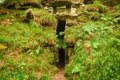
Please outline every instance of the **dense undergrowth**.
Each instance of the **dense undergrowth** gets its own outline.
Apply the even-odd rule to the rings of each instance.
[[[119,80],[120,78],[120,71],[119,73],[120,67],[120,31],[119,16],[115,17],[115,16],[119,14],[119,9],[118,11],[119,6],[119,5],[115,7],[114,11],[107,12],[103,13],[101,13],[99,19],[92,19],[91,17],[92,20],[83,24],[78,25],[70,28],[65,31],[69,33],[70,34],[66,36],[65,39],[68,40],[72,38],[76,38],[76,42],[77,41],[74,48],[75,55],[74,56],[70,56],[70,60],[69,64],[66,65],[65,70],[65,75],[66,75],[68,80]],[[92,12],[94,11],[89,11]]]
[[[68,76],[68,79],[83,80],[106,80],[111,79],[115,80],[120,79],[120,71],[119,73],[120,67],[119,63],[120,59],[120,40],[119,31],[117,31],[112,28],[114,28],[113,26],[109,26],[105,24],[102,24],[98,22],[89,22],[84,25],[80,27],[81,26],[77,27],[80,29],[75,30],[73,30],[77,32],[76,36],[78,40],[77,41],[74,48],[75,54],[74,56],[70,57],[70,63],[66,65],[65,71],[65,75]]]
[[[36,80],[41,78],[42,80],[46,79],[50,79],[49,77],[53,76],[58,70],[56,66],[52,63],[54,63],[54,50],[53,52],[49,46],[53,46],[55,44],[56,38],[55,32],[52,28],[56,28],[55,27],[51,27],[49,30],[45,24],[45,26],[41,26],[44,25],[41,23],[47,23],[49,22],[45,22],[45,20],[48,21],[46,20],[52,21],[56,19],[52,16],[49,16],[50,15],[46,11],[33,8],[34,13],[37,17],[39,21],[36,21],[36,22],[32,20],[28,23],[22,21],[24,17],[26,12],[23,10],[17,10],[15,13],[14,10],[9,10],[10,14],[0,15],[0,56],[0,80],[14,80],[12,79],[19,80]],[[47,17],[39,16],[41,15],[48,16],[47,20],[46,18]],[[49,28],[51,26],[53,22],[51,22],[49,26],[48,24]],[[44,21],[42,20],[44,19]]]
[[[23,20],[26,14],[26,10],[24,10],[4,9],[5,13],[1,12],[0,19],[0,80],[52,80],[52,76],[53,76],[58,72],[58,68],[54,65],[55,59],[54,58],[55,49],[58,47],[66,48],[69,44],[74,45],[74,54],[73,56],[69,55],[69,60],[65,67],[65,75],[67,78],[67,80],[119,80],[120,78],[120,5],[116,5],[115,7],[110,8],[97,1],[93,3],[95,4],[89,4],[84,6],[86,7],[83,8],[79,7],[78,11],[81,15],[76,19],[78,20],[78,24],[70,27],[67,27],[64,33],[60,33],[65,35],[64,40],[64,42],[61,47],[58,43],[58,42],[55,29],[56,29],[56,23],[57,21],[55,17],[50,15],[49,14],[46,10],[30,7],[33,11],[35,16],[35,20],[31,20],[31,21],[26,23]]]

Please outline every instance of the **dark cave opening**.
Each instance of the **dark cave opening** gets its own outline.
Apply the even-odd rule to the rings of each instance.
[[[58,20],[56,32],[57,36],[58,34],[59,44],[62,44],[64,41],[64,34],[62,35],[59,34],[62,32],[64,32],[65,28],[66,22],[65,20]],[[62,68],[65,64],[65,49],[61,48],[58,48],[58,54],[59,58],[58,56],[59,60],[58,64],[59,68],[61,66]]]
[[[58,20],[56,33],[57,34],[59,39],[64,39],[64,35],[60,35],[60,32],[64,32],[65,28],[66,21],[64,20]]]
[[[65,64],[65,49],[61,48],[59,48],[59,63],[57,63],[61,66],[64,66]]]

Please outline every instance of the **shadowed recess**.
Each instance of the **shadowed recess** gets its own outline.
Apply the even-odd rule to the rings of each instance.
[[[65,64],[65,49],[61,48],[59,50],[59,64],[60,66],[64,66]]]
[[[57,27],[56,33],[57,31],[56,35],[57,34],[59,39],[64,39],[64,35],[60,35],[60,32],[64,32],[65,28],[66,21],[64,20],[58,20]]]
[[[60,35],[60,32],[64,32],[65,28],[66,21],[64,20],[58,20],[56,33],[58,36],[59,41],[60,39],[60,43],[61,45],[64,41],[64,34],[62,35]],[[59,60],[58,66],[59,65],[60,66],[64,66],[65,64],[65,49],[61,48],[58,48]]]

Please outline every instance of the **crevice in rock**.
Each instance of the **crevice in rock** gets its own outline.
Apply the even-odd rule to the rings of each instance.
[[[65,20],[58,20],[56,33],[58,35],[58,39],[64,39],[64,35],[60,35],[60,32],[64,32],[65,28],[66,22]]]
[[[61,48],[57,49],[59,50],[58,53],[59,51],[58,55],[59,53],[59,64],[58,62],[59,66],[63,67],[62,66],[64,67],[65,65],[65,49]]]
[[[58,20],[57,26],[56,33],[58,36],[60,47],[64,41],[64,34],[62,35],[59,33],[64,32],[65,28],[66,22],[65,20]],[[65,66],[65,49],[62,48],[58,48],[58,59],[59,57],[58,61],[59,59],[58,63],[58,67],[62,67]]]

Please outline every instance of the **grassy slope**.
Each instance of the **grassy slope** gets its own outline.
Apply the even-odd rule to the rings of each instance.
[[[39,21],[35,23],[35,22],[31,21],[29,24],[21,22],[22,19],[25,15],[25,11],[18,10],[15,12],[14,10],[10,10],[11,14],[4,15],[0,15],[0,21],[2,25],[3,26],[0,26],[0,73],[0,79],[3,80],[9,80],[18,79],[22,80],[25,79],[25,80],[29,79],[34,80],[38,79],[42,76],[43,80],[48,79],[48,75],[50,77],[56,73],[57,69],[53,64],[54,59],[54,55],[49,46],[45,47],[43,46],[47,44],[47,43],[52,44],[52,45],[56,43],[55,27],[50,26],[54,26],[56,21],[54,17],[52,16],[48,16],[49,14],[45,11],[34,8],[33,10]],[[86,55],[82,55],[79,53],[88,53],[91,49],[94,53],[105,53],[106,47],[102,48],[104,46],[104,42],[107,44],[115,45],[114,49],[119,51],[119,45],[120,35],[119,37],[120,30],[118,22],[119,20],[117,20],[113,17],[118,11],[113,12],[115,13],[109,12],[104,12],[105,9],[106,11],[106,7],[102,6],[102,8],[98,6],[93,7],[97,5],[88,5],[87,7],[86,5],[85,13],[83,9],[83,11],[81,16],[79,16],[78,21],[82,21],[84,22],[77,22],[81,24],[73,27],[68,27],[66,30],[67,35],[65,35],[66,44],[67,43],[76,43],[75,49],[75,53],[76,53],[74,56],[70,57],[70,63],[66,66],[65,71],[66,69],[65,74],[67,75],[68,79],[75,78],[79,80],[80,79],[87,79],[90,75],[88,74],[92,71],[90,69],[85,66],[89,66],[89,64],[93,65],[98,63],[93,63],[91,60],[91,63],[87,63],[86,58],[88,58],[92,55],[88,54]],[[79,65],[77,64],[80,64],[86,68],[82,68],[87,72],[85,74],[83,70],[83,75],[80,74],[82,69],[81,67],[81,69],[77,68],[82,66]],[[41,26],[47,24],[49,24],[49,28]],[[99,55],[95,57],[93,61],[97,61],[97,57],[99,57]],[[99,10],[103,12],[103,13],[99,13]],[[116,44],[110,42],[114,42],[115,39]],[[83,21],[84,20],[80,18],[84,18],[85,20]],[[90,79],[94,79],[94,77]],[[101,49],[103,49],[103,52],[102,51]],[[92,43],[95,42],[95,44]],[[2,23],[5,22],[7,23]],[[100,43],[99,41],[100,38]],[[83,57],[86,56],[88,57]],[[87,74],[87,78],[86,77]]]
[[[88,17],[83,19],[86,21],[80,20],[81,21],[85,22],[82,24],[78,24],[77,26],[71,27],[67,29],[66,30],[67,36],[66,34],[65,39],[68,43],[70,41],[71,43],[70,39],[72,38],[76,38],[76,42],[77,41],[74,48],[74,56],[68,56],[70,57],[69,64],[66,65],[65,70],[65,74],[68,80],[108,80],[108,79],[112,80],[119,80],[120,78],[120,71],[119,73],[120,67],[120,27],[119,19],[120,21],[120,16],[118,16],[120,7],[119,6],[119,5],[111,9],[108,8],[107,11],[104,12],[105,8],[103,5],[94,4],[90,5],[92,4],[88,5],[87,4],[85,12],[81,12],[81,14],[83,14],[83,17]],[[103,12],[99,11],[103,9]],[[99,13],[97,14],[92,14],[94,13]],[[74,42],[74,39],[73,40],[72,42]],[[82,15],[80,16],[81,18],[82,16]],[[118,15],[117,16],[117,17],[114,16]],[[100,8],[103,7],[102,9]],[[79,17],[78,19],[79,21]]]
[[[0,19],[1,24],[0,29],[0,67],[0,80],[11,80],[16,79],[21,80],[26,79],[24,80],[30,79],[34,80],[38,79],[42,76],[47,78],[47,76],[51,76],[55,74],[57,70],[57,68],[53,65],[54,55],[49,46],[45,47],[43,47],[47,44],[54,44],[54,42],[56,38],[55,31],[52,29],[43,28],[41,24],[32,21],[29,23],[27,23],[21,22],[21,20],[24,16],[25,15],[25,11],[19,10],[15,12],[14,10],[10,10],[12,14],[0,15]],[[34,9],[32,10],[35,10],[35,15],[39,14],[38,17],[41,13],[41,15],[46,15],[48,16],[49,14],[43,10]],[[52,42],[48,41],[51,40],[52,40]],[[14,15],[17,14],[17,16]],[[3,23],[4,22],[6,23]]]

